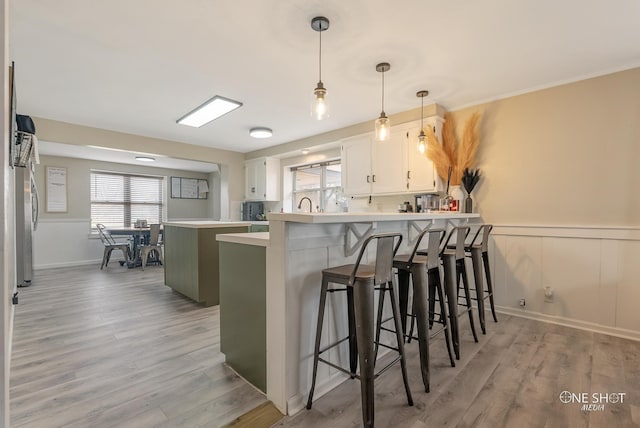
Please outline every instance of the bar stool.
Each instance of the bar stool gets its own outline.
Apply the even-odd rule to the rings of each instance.
[[[450,231],[440,256],[443,264],[445,287],[445,293],[447,297],[453,345],[456,359],[460,360],[460,348],[458,322],[458,317],[468,313],[470,325],[475,342],[479,342],[478,341],[473,318],[468,278],[465,261],[465,240],[471,229],[467,226],[457,226]],[[429,305],[429,310],[431,314],[434,310],[435,302],[430,294]],[[449,247],[449,242],[452,236],[455,236],[455,244],[454,248]],[[459,303],[461,286],[464,291],[463,302]],[[461,312],[457,311],[459,305],[466,308]]]
[[[435,313],[435,304],[428,310],[429,316],[428,324],[431,331],[430,338],[434,337],[443,332],[451,366],[455,368],[455,361],[453,356],[450,333],[451,328],[448,313],[445,303],[445,294],[439,268],[440,262],[440,246],[444,240],[446,232],[444,229],[433,229],[424,232],[429,232],[428,244],[426,253],[418,249],[417,244],[415,250],[418,254],[418,261],[426,256],[426,262],[428,285],[428,295],[432,302],[435,295],[435,300],[439,301],[439,313]],[[415,315],[411,314],[411,325],[408,337],[409,342],[413,339],[414,323],[416,319]],[[443,325],[438,329],[433,331],[433,322]],[[400,290],[401,303],[402,301],[402,287]],[[435,318],[436,314],[440,317],[436,320]],[[394,267],[398,267],[394,263]]]
[[[476,298],[482,334],[486,334],[484,301],[489,297],[491,311],[495,322],[498,322],[495,310],[494,295],[489,263],[488,248],[489,235],[493,227],[491,224],[483,224],[477,230],[470,244],[465,246],[465,252],[469,253],[471,257],[473,266]],[[482,271],[484,267],[487,289],[484,289]],[[477,243],[477,239],[482,232],[482,237],[481,242]]]
[[[322,273],[322,282],[315,342],[312,383],[306,408],[311,409],[317,374],[318,363],[322,362],[360,380],[363,423],[366,427],[374,427],[374,380],[399,360],[401,364],[401,368],[408,404],[412,406],[413,402],[408,383],[403,343],[400,324],[400,314],[393,283],[394,278],[392,272],[393,258],[402,240],[402,235],[397,233],[371,235],[363,243],[355,264],[346,265],[324,269]],[[391,284],[389,287],[396,330],[397,348],[393,348],[400,355],[376,374],[374,370],[375,363],[374,342],[374,287]],[[330,284],[340,284],[346,287],[337,289],[351,293],[353,299],[348,299],[349,335],[322,349],[320,347],[326,298]],[[347,340],[350,342],[350,371],[320,357],[321,354]],[[369,243],[376,241],[376,256],[374,265],[360,264]],[[356,353],[360,364],[360,373],[357,374],[353,363]],[[351,339],[355,335],[355,347]]]
[[[449,336],[449,330],[443,289],[439,271],[439,247],[446,231],[442,229],[426,229],[418,235],[412,253],[394,256],[394,267],[398,271],[399,287],[400,313],[403,334],[407,337],[409,342],[412,338],[418,340],[421,368],[421,374],[426,393],[430,391],[429,348],[429,339],[444,331],[445,335],[445,340],[449,354],[451,365],[455,367]],[[427,308],[428,293],[438,293],[439,295],[442,329],[429,334],[429,316]],[[382,326],[390,319],[382,320],[384,301],[384,290],[382,290],[379,300],[377,323],[376,341],[378,345],[381,330],[396,332]],[[407,313],[408,295],[411,276],[413,287],[412,314]],[[426,234],[427,236],[427,255],[417,255]],[[408,314],[411,317],[411,327],[410,332],[406,334],[406,322]],[[413,330],[417,319],[418,337],[413,337]]]

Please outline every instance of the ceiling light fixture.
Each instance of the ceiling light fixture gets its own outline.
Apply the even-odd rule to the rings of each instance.
[[[327,92],[326,88],[325,88],[321,79],[321,55],[322,51],[321,34],[329,28],[329,20],[325,17],[320,16],[312,18],[311,22],[311,28],[319,33],[319,80],[315,89],[314,89],[311,107],[311,115],[318,120],[320,120],[329,117],[329,106],[326,98]]]
[[[308,149],[302,149],[301,152],[303,155],[306,155],[310,153],[310,150]]]
[[[265,138],[269,138],[273,135],[273,131],[269,128],[265,127],[255,127],[250,129],[249,134],[251,137],[261,139]]]
[[[376,70],[382,74],[382,110],[380,116],[376,119],[375,124],[375,137],[377,141],[385,141],[389,140],[390,136],[390,120],[386,115],[384,111],[384,73],[390,69],[390,63],[380,63],[376,65]]]
[[[155,158],[146,156],[136,156],[135,159],[142,162],[155,162]]]
[[[242,106],[242,103],[216,95],[212,98],[203,104],[181,118],[177,120],[178,124],[196,127],[200,127]]]
[[[421,98],[421,125],[420,132],[418,138],[418,149],[421,154],[425,153],[427,147],[426,136],[424,132],[423,120],[424,120],[423,110],[424,106],[424,97],[428,96],[429,92],[426,90],[421,90],[416,93],[417,97]]]

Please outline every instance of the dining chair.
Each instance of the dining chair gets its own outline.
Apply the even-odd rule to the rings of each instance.
[[[142,269],[143,271],[148,261],[149,256],[154,253],[156,254],[156,258],[160,264],[163,264],[162,249],[162,244],[160,241],[160,224],[152,224],[148,227],[150,228],[150,233],[149,244],[142,245],[139,250],[142,263]]]
[[[106,266],[107,266],[110,259],[111,254],[113,250],[119,250],[124,254],[125,260],[129,260],[131,256],[131,253],[129,244],[117,241],[116,241],[103,224],[96,224],[97,229],[102,243],[104,247],[103,257],[101,266],[101,270]]]

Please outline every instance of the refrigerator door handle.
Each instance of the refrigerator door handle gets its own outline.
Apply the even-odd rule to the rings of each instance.
[[[32,176],[31,178],[32,194],[33,198],[32,199],[32,208],[33,230],[37,230],[38,223],[39,217],[39,196],[38,191],[35,180]]]

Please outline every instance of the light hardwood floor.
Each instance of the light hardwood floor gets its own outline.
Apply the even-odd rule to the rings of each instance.
[[[431,392],[425,394],[420,374],[417,344],[413,342],[407,346],[408,371],[414,403],[413,407],[407,406],[400,370],[397,365],[379,378],[375,385],[376,426],[416,428],[434,427],[543,428],[585,427],[612,428],[640,426],[640,342],[633,341],[499,314],[499,323],[487,320],[487,335],[479,334],[479,343],[474,343],[465,316],[462,320],[461,359],[455,368],[450,367],[442,336],[431,342]],[[349,380],[313,403],[312,410],[304,410],[279,422],[276,427],[361,427],[360,389],[358,380]],[[625,393],[624,403],[606,404],[603,411],[581,411],[582,405],[574,403],[564,404],[559,400],[562,391],[588,394],[591,400],[592,393]]]
[[[161,268],[127,270],[115,264],[102,272],[96,266],[38,271],[32,287],[20,290],[20,304],[16,309],[11,382],[12,427],[215,427],[227,424],[249,410],[265,402],[265,398],[224,366],[219,349],[219,307],[202,308],[164,286]],[[398,366],[391,369],[376,381],[376,427],[435,427],[640,427],[640,343],[609,336],[499,314],[499,323],[487,322],[487,334],[474,344],[466,320],[462,319],[462,359],[451,369],[441,336],[431,342],[432,364],[431,393],[424,393],[421,382],[416,342],[407,345],[410,382],[415,406],[407,406]],[[312,409],[281,420],[277,427],[361,427],[359,383],[352,379],[315,401]],[[606,404],[603,411],[585,412],[578,403],[563,404],[559,397],[562,391],[581,393],[625,393],[624,403]]]
[[[20,304],[16,307],[10,389],[12,427],[93,427],[215,427],[225,425],[251,409],[265,402],[266,398],[242,380],[223,364],[219,348],[219,307],[204,308],[163,286],[163,268],[150,266],[145,270],[123,268],[113,262],[101,272],[100,265],[36,271],[32,287],[20,289]]]

